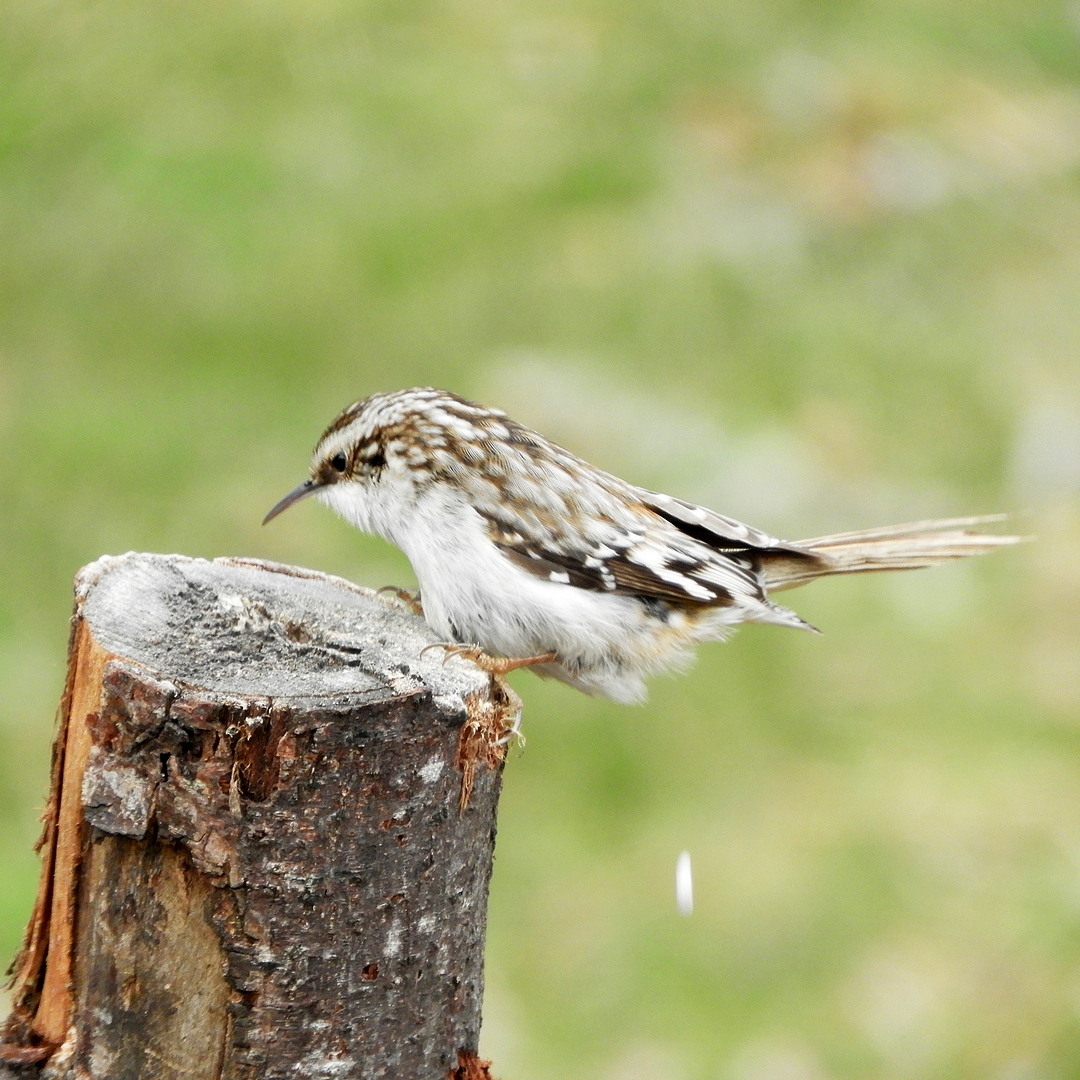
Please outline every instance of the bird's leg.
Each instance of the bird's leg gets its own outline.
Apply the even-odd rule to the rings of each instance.
[[[457,656],[471,661],[489,674],[502,676],[516,669],[540,665],[556,661],[557,653],[552,651],[532,656],[512,658],[495,657],[488,654],[478,645],[451,643],[437,643],[427,646],[421,650],[421,655],[430,649],[439,648],[444,650],[446,657]]]
[[[419,591],[413,593],[408,590],[393,586],[385,586],[376,590],[376,595],[380,596],[385,593],[389,593],[415,615],[423,616],[423,610]]]

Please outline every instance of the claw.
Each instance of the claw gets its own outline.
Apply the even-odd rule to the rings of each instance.
[[[419,654],[421,657],[429,651],[436,649],[444,650],[443,663],[451,656],[456,654],[457,646],[447,643],[432,643],[422,648]]]
[[[376,590],[376,595],[379,596],[384,593],[391,594],[414,614],[422,616],[423,610],[419,591],[413,593],[408,590],[393,586],[384,586]]]
[[[522,709],[517,709],[514,713],[514,718],[512,723],[498,740],[497,745],[502,746],[506,746],[512,741],[517,740],[523,749],[526,743],[526,739],[521,729],[522,713]]]
[[[421,656],[430,649],[439,648],[445,650],[444,663],[449,656],[457,656],[471,661],[483,670],[493,675],[504,675],[519,668],[535,666],[552,662],[558,657],[554,651],[528,657],[511,658],[495,657],[488,654],[477,644],[472,645],[456,643],[434,643],[421,649]]]

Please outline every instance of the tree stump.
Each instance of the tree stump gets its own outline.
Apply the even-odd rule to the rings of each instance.
[[[435,641],[426,624],[400,603],[328,576],[265,562],[131,554],[102,559],[80,572],[42,848],[43,876],[23,950],[14,963],[14,1007],[0,1046],[0,1073],[64,1080],[444,1079],[488,1076],[477,1056],[486,911],[505,729],[517,699],[468,661],[424,648]]]

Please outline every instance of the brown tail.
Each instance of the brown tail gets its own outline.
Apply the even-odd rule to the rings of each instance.
[[[792,546],[808,552],[813,558],[794,556],[779,549],[771,553],[764,560],[766,587],[770,593],[798,586],[822,576],[837,574],[916,569],[967,556],[983,554],[1000,547],[1011,545],[1031,538],[1009,535],[1000,535],[970,531],[969,527],[1005,520],[1006,515],[984,516],[935,520],[863,530],[797,541]]]

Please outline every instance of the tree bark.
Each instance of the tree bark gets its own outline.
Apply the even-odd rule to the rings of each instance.
[[[476,1080],[489,1074],[478,1058],[484,932],[505,730],[518,704],[508,690],[469,662],[431,649],[432,633],[403,605],[335,578],[267,563],[132,554],[100,560],[80,573],[42,849],[43,875],[24,947],[14,965],[14,1007],[0,1046],[0,1074],[69,1080],[252,1080],[256,1078],[376,1078]]]

